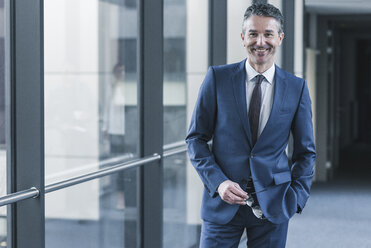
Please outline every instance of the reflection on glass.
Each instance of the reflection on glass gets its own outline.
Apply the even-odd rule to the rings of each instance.
[[[137,247],[137,239],[138,211],[136,195],[137,187],[136,180],[138,169],[134,168],[124,171],[123,176],[119,178],[122,188],[112,187],[112,177],[108,176],[58,191],[50,193],[46,195],[46,201],[58,202],[59,204],[53,208],[48,210],[48,217],[45,222],[46,238],[46,248],[114,248]],[[119,191],[125,196],[125,201],[122,206],[120,202]],[[99,195],[94,193],[98,191]]]
[[[164,144],[168,144],[183,140],[186,134],[186,7],[185,0],[165,0],[164,3],[164,98]]]
[[[6,177],[6,142],[5,138],[6,134],[5,109],[5,34],[5,17],[4,0],[0,0],[0,197],[6,195],[7,191],[6,184],[7,186]],[[7,228],[6,213],[6,207],[0,207],[0,247],[7,247],[6,241],[7,233],[6,226]]]
[[[187,209],[187,194],[186,179],[187,153],[182,153],[164,159],[164,183],[163,181],[164,189],[164,227],[163,248],[181,247],[198,247],[199,235],[200,227],[197,225],[189,223]]]
[[[184,142],[187,130],[188,123],[197,95],[198,90],[205,75],[208,65],[208,1],[164,0],[164,114],[164,147],[171,147],[171,144]],[[163,162],[164,168],[163,175],[164,179],[163,186],[164,199],[163,206],[163,247],[167,248],[176,247],[182,248],[199,246],[200,229],[201,225],[200,212],[203,186],[197,174],[190,164],[186,152],[165,158]]]
[[[111,166],[118,162],[130,160],[138,156],[138,147],[139,133],[137,99],[137,0],[118,1],[114,0],[54,0],[44,2],[44,50],[45,76],[45,185]],[[48,232],[46,239],[52,248],[62,245],[53,241],[59,230],[65,228],[65,224],[69,222],[99,219],[99,228],[104,238],[114,226],[113,222],[107,221],[112,216],[103,214],[107,204],[112,204],[113,209],[127,209],[128,204],[136,198],[136,173],[132,174],[125,172],[106,177],[104,183],[97,180],[91,182],[89,187],[77,186],[76,195],[68,190],[54,192],[52,197],[46,197],[46,223],[55,221],[55,226]],[[63,247],[82,247],[90,241],[81,233],[73,246]],[[125,236],[136,236],[136,228],[125,230]],[[102,242],[100,247],[116,247]],[[127,190],[131,194],[124,194]],[[89,202],[89,206],[84,205]]]
[[[187,79],[187,64],[188,54],[186,42],[188,38],[187,25],[187,17],[193,16],[188,11],[185,0],[165,0],[164,3],[164,106],[164,143],[166,146],[184,140],[187,128]],[[168,157],[163,160],[163,175],[164,179],[163,186],[163,208],[163,248],[180,247],[198,247],[199,233],[199,225],[189,222],[189,211],[187,208],[189,204],[187,182],[187,157],[185,152]],[[198,55],[203,56],[200,52]]]

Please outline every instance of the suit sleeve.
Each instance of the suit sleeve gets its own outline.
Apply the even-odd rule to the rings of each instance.
[[[298,212],[301,212],[305,205],[309,197],[311,184],[314,174],[314,164],[316,155],[313,134],[311,103],[306,81],[304,81],[300,101],[293,122],[291,130],[293,135],[294,143],[294,147],[292,159],[293,164],[292,169],[292,182],[291,186],[297,194]]]
[[[213,153],[211,152],[207,143],[212,139],[215,126],[217,107],[214,69],[210,67],[200,89],[197,101],[195,106],[186,140],[190,160],[200,177],[207,191],[211,197],[215,197],[217,194],[217,188],[222,182],[228,179],[216,162]]]

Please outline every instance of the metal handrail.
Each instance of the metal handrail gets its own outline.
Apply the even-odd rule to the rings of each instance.
[[[187,147],[184,145],[173,149],[168,150],[163,152],[163,156],[161,157],[165,158],[176,154],[185,152],[187,151]]]
[[[61,189],[69,187],[78,184],[98,178],[111,174],[124,170],[131,168],[137,167],[155,161],[162,159],[160,158],[162,157],[158,154],[154,154],[152,155],[147,157],[132,161],[116,165],[109,168],[101,169],[97,170],[97,171],[80,176],[75,177],[45,186],[45,194]]]
[[[186,146],[186,142],[184,141],[180,141],[176,142],[164,145],[163,148],[164,152],[165,151],[172,149]]]
[[[39,195],[39,190],[34,187],[32,187],[32,188],[14,193],[6,195],[7,196],[0,197],[0,207],[3,206],[10,204],[27,199],[33,198],[37,198]]]
[[[156,154],[132,161],[118,164],[114,166],[107,168],[98,170],[81,176],[75,177],[51,184],[45,186],[45,194],[48,193],[65,188],[88,181],[131,168],[142,166],[148,163],[160,160],[167,157],[180,153],[185,152],[187,148],[184,142],[176,142],[176,143],[165,145],[163,155]],[[24,200],[32,198],[37,198],[41,192],[37,188],[33,187],[32,188],[7,195],[0,198],[0,207],[3,206],[14,203]]]
[[[155,161],[160,160],[161,156],[158,154],[152,154],[154,155],[140,159],[125,163],[122,163],[105,169],[101,169],[91,173],[81,176],[75,177],[45,186],[45,194],[61,189],[65,188],[88,181],[118,172],[119,171],[140,166]],[[9,194],[0,198],[0,207],[3,206],[24,200],[32,198],[37,198],[40,192],[36,187],[29,188],[31,189],[16,192],[16,193]]]
[[[62,176],[70,174],[77,171],[79,172],[85,170],[92,169],[101,168],[108,165],[119,165],[125,162],[128,162],[128,159],[133,158],[134,158],[134,154],[130,153],[128,153],[121,156],[119,156],[102,160],[96,163],[92,163],[82,167],[80,166],[77,168],[65,171],[60,172],[55,174],[49,175],[46,178],[46,182],[49,181],[54,178],[59,178]],[[186,145],[185,141],[180,141],[168,144],[167,144],[163,146],[164,156],[162,157],[167,157],[172,155],[186,151]]]
[[[45,178],[45,182],[51,181],[53,179],[62,177],[68,175],[70,175],[77,172],[81,172],[86,170],[90,170],[90,172],[96,170],[96,168],[102,168],[108,166],[117,165],[125,162],[132,161],[133,161],[134,157],[134,154],[130,153],[129,153],[122,155],[98,161],[100,162],[90,163],[88,164],[83,166],[79,166],[76,168],[66,170],[49,175],[48,174]],[[87,173],[89,172],[87,172],[79,174],[82,175]],[[93,170],[90,169],[95,169]]]

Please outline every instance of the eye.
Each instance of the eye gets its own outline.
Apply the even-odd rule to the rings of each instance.
[[[249,37],[257,37],[257,33],[249,33]]]
[[[273,37],[273,34],[271,33],[265,33],[265,37]]]

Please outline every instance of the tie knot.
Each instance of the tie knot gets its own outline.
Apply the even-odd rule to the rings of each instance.
[[[257,84],[261,84],[264,78],[264,76],[260,74],[256,76],[256,82]]]

